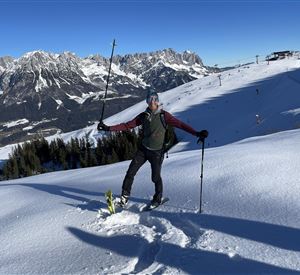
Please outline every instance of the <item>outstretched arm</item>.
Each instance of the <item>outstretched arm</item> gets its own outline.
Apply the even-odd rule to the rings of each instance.
[[[176,118],[169,113],[165,111],[165,119],[167,124],[177,128],[179,128],[195,136],[197,136],[197,131],[193,129],[193,128]]]
[[[125,123],[123,123],[115,125],[109,126],[109,131],[125,131],[136,127],[142,124],[141,115],[142,117],[143,113],[141,113],[133,119]]]

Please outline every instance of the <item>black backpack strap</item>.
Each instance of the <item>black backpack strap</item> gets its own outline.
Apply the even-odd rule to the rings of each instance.
[[[146,120],[149,115],[150,114],[146,111],[143,112],[138,115],[138,116],[142,123],[142,127],[143,125],[145,120],[145,118]]]
[[[164,128],[165,128],[166,132],[167,130],[167,124],[165,118],[165,112],[162,110],[160,114],[160,118]],[[167,136],[165,131],[165,134],[163,146],[163,154],[166,153],[166,158],[168,158],[168,151],[166,151],[166,138]]]
[[[163,125],[166,130],[167,128],[167,124],[165,118],[165,112],[162,110],[160,113],[160,118]]]

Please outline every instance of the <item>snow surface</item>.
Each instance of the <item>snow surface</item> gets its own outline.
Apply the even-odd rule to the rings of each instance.
[[[266,61],[258,64],[251,64],[230,70],[221,73],[222,86],[219,85],[218,73],[187,83],[176,88],[160,94],[160,100],[163,104],[165,110],[170,112],[178,118],[189,124],[197,130],[206,129],[210,131],[207,146],[212,147],[224,145],[246,138],[260,135],[264,135],[280,131],[300,128],[300,114],[297,110],[300,106],[299,80],[300,76],[300,60],[295,56],[289,59],[285,59],[272,62],[268,66]],[[124,122],[133,118],[146,108],[146,103],[143,101],[105,120],[108,125]],[[72,132],[64,133],[47,138],[49,140],[60,137],[66,141],[72,138],[83,138],[88,134],[92,142],[96,142],[97,138],[101,137],[102,133],[97,133],[96,124]],[[195,149],[194,137],[180,130],[175,129],[181,142],[171,151],[174,152]],[[0,159],[7,159],[8,155],[0,147]],[[89,94],[85,94],[82,98],[74,98],[74,100],[84,101]],[[257,124],[256,114],[260,116],[261,122]]]
[[[296,108],[298,109],[290,110],[283,113],[288,114],[299,115],[300,113],[300,108]]]
[[[26,127],[25,127],[21,130],[26,131],[31,130],[35,127],[33,126],[28,126]]]
[[[165,109],[197,129],[207,128],[210,132],[205,153],[204,172],[203,214],[197,213],[199,205],[200,163],[201,153],[194,137],[179,130],[177,133],[181,141],[163,163],[162,175],[164,182],[164,193],[171,200],[160,208],[151,212],[140,212],[141,208],[151,197],[154,191],[148,163],[141,169],[136,177],[128,210],[110,216],[106,208],[104,192],[111,188],[115,195],[120,193],[123,178],[128,168],[129,161],[98,167],[50,173],[17,180],[0,182],[0,255],[0,274],[103,274],[136,273],[146,274],[209,273],[264,273],[276,274],[300,272],[300,200],[299,169],[300,129],[290,130],[300,127],[299,92],[300,60],[293,58],[269,63],[252,64],[221,73],[222,87],[217,74],[193,81],[159,95]],[[110,125],[130,120],[146,108],[145,102],[141,102],[105,120]],[[92,141],[101,136],[96,130],[96,125],[68,133],[52,136],[48,140],[58,137],[68,140],[72,137],[84,137],[87,133]],[[0,148],[0,163],[7,158],[13,145]],[[261,120],[257,125],[257,114]]]
[[[62,105],[63,103],[61,100],[57,99],[52,98],[56,101],[57,105]]]
[[[110,188],[115,194],[119,194],[123,177],[129,165],[128,161],[106,166],[58,172],[0,183],[1,216],[0,239],[0,274],[111,274],[138,273],[142,274],[215,273],[231,273],[280,274],[300,271],[300,200],[299,170],[300,130],[293,130],[260,137],[255,137],[232,144],[206,150],[204,164],[204,214],[197,213],[199,198],[200,150],[186,151],[172,154],[163,164],[162,175],[164,182],[164,194],[171,200],[160,208],[151,212],[140,212],[141,207],[146,203],[155,190],[150,178],[150,164],[143,166],[136,177],[128,210],[110,216],[106,208],[104,192]]]
[[[29,123],[29,120],[24,118],[25,119],[20,119],[15,121],[11,121],[4,124],[3,125],[4,127],[9,128],[17,126],[21,124],[25,124]]]
[[[207,129],[211,132],[207,141],[210,148],[231,143],[245,138],[298,128],[300,127],[300,113],[298,112],[300,105],[299,81],[300,75],[300,60],[292,58],[271,62],[269,66],[266,62],[245,66],[222,72],[221,76],[222,86],[219,85],[218,74],[208,76],[185,84],[160,94],[160,99],[165,109],[197,130]],[[129,121],[146,108],[146,103],[143,101],[133,106],[128,108],[121,112],[106,119],[105,124],[111,125]],[[96,124],[85,128],[60,135],[65,141],[73,137],[83,138],[88,133],[93,142],[102,135],[96,129]],[[171,151],[179,151],[195,149],[194,137],[180,130],[175,129],[181,142]],[[261,118],[261,123],[257,124],[256,114]]]
[[[38,75],[38,79],[35,86],[35,89],[37,93],[43,89],[44,88],[48,87],[47,81],[46,79],[42,77],[41,69],[40,68]]]

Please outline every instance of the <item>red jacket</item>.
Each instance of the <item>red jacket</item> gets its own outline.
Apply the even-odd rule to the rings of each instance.
[[[191,127],[183,122],[179,120],[166,111],[164,111],[165,113],[165,120],[167,124],[174,127],[179,128],[195,136],[196,135],[196,131]],[[110,131],[123,131],[131,129],[136,127],[142,124],[142,122],[140,118],[140,114],[133,119],[125,123],[123,123],[111,126],[109,128]]]

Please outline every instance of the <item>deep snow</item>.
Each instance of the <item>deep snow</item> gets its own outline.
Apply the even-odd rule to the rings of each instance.
[[[119,194],[123,177],[129,165],[128,161],[106,166],[51,173],[27,178],[0,183],[1,217],[0,239],[1,247],[0,274],[16,273],[47,274],[77,273],[82,274],[125,273],[168,273],[273,273],[300,272],[300,235],[299,168],[300,130],[293,130],[262,137],[255,137],[232,144],[206,150],[204,166],[204,214],[198,214],[199,194],[200,150],[186,151],[172,154],[163,164],[162,175],[164,180],[165,194],[171,200],[160,208],[151,212],[138,212],[154,192],[154,187],[150,180],[150,164],[144,165],[136,177],[129,209],[111,216],[106,209],[104,192],[111,188],[115,194]]]

